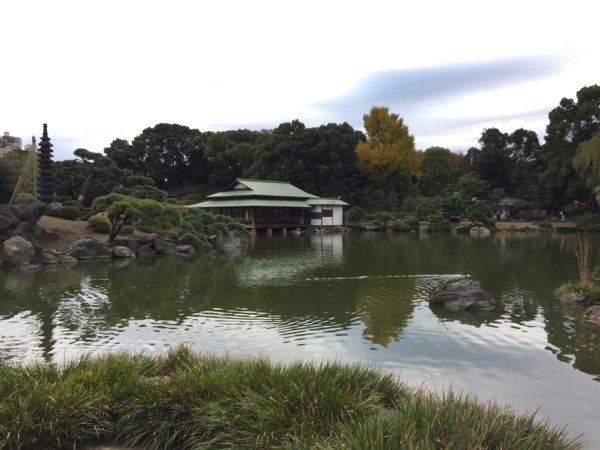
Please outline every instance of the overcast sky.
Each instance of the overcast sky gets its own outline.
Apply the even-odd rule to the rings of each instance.
[[[297,118],[308,127],[345,122],[363,130],[363,116],[373,106],[384,106],[403,117],[420,150],[440,146],[463,152],[476,145],[484,128],[496,127],[507,133],[522,127],[533,130],[543,139],[549,111],[564,97],[574,98],[579,88],[600,83],[600,43],[597,21],[600,14],[600,2],[588,0],[554,1],[463,1],[459,0],[401,1],[267,1],[133,0],[73,1],[22,0],[1,2],[0,132],[7,131],[27,142],[41,136],[43,123],[47,123],[56,160],[69,159],[77,147],[101,153],[116,137],[131,141],[145,129],[160,123],[176,123],[201,130],[268,129]]]

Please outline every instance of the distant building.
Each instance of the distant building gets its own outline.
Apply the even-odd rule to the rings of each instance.
[[[214,210],[221,214],[226,215],[243,224],[249,229],[279,229],[284,228],[291,229],[313,227],[331,227],[344,225],[344,219],[343,208],[349,204],[339,199],[325,199],[308,193],[286,182],[239,179],[222,191],[207,197],[207,201],[188,206],[190,208],[201,208]]]
[[[22,141],[20,137],[10,136],[10,132],[4,132],[3,138],[0,138],[0,157],[7,153],[14,150],[22,150]]]

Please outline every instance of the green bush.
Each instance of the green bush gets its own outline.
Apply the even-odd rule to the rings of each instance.
[[[182,244],[196,245],[200,243],[200,241],[199,237],[195,234],[190,232],[187,232],[182,235],[181,240]]]
[[[61,218],[68,220],[73,220],[73,221],[80,217],[81,213],[78,208],[77,208],[73,206],[63,206],[60,210],[58,216]]]
[[[358,206],[353,206],[348,212],[348,220],[354,222],[358,222],[362,221],[365,217],[366,215],[366,211],[362,208]]]
[[[551,223],[546,221],[541,221],[543,222],[539,222],[539,225],[538,223],[539,228],[545,228],[549,229],[553,227]]]
[[[95,231],[102,233],[110,233],[112,229],[112,225],[110,221],[106,216],[98,214],[90,217],[87,221],[88,227]]]
[[[437,231],[450,231],[452,228],[450,221],[445,218],[441,216],[435,217],[437,218],[432,219],[430,223],[431,223],[432,230]]]
[[[594,214],[590,215],[584,215],[575,217],[574,221],[577,228],[585,229],[589,229],[596,225],[600,225],[600,214]]]

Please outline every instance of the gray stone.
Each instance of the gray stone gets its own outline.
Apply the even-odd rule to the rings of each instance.
[[[3,242],[2,248],[5,253],[12,258],[13,262],[17,265],[22,265],[31,264],[34,258],[34,250],[33,246],[30,242],[19,236],[15,236]]]
[[[0,205],[0,236],[8,237],[21,236],[31,239],[41,232],[37,223],[44,213],[48,205],[41,203],[35,203],[21,208],[17,208],[6,205]]]
[[[79,261],[77,259],[71,256],[64,255],[59,258],[59,263],[62,264],[75,264]]]
[[[114,255],[111,247],[90,237],[86,237],[71,244],[64,254],[73,257],[79,260],[100,259],[112,259]]]
[[[35,272],[39,270],[41,266],[37,264],[23,264],[25,265],[21,265],[17,266],[17,271],[20,273],[31,273]]]
[[[585,313],[584,314],[585,318],[590,322],[598,324],[600,324],[600,305],[595,305],[586,309]]]
[[[180,245],[176,247],[178,253],[193,253],[195,252],[195,248],[191,245]]]
[[[155,238],[153,235],[145,234],[134,234],[127,237],[134,242],[138,245],[141,246],[149,244],[152,244]]]
[[[8,205],[4,204],[0,204],[0,234],[3,234],[9,230],[13,228],[19,223],[19,219],[15,215],[12,207]]]
[[[426,225],[420,225],[418,229],[418,232],[421,233],[429,233],[430,231],[430,227]]]
[[[153,243],[155,252],[158,254],[168,255],[169,254],[177,254],[177,247],[175,243],[171,242],[155,237]]]
[[[133,226],[131,225],[123,225],[120,231],[119,232],[119,236],[128,236],[133,234],[135,230]]]
[[[59,260],[58,256],[51,252],[45,250],[39,247],[35,247],[35,251],[34,260],[36,263],[46,265],[57,264]]]
[[[580,307],[588,304],[587,298],[583,295],[579,293],[573,292],[566,292],[561,295],[560,299],[561,305],[568,307]]]
[[[461,311],[465,310],[472,311],[488,311],[496,309],[496,303],[492,296],[482,288],[480,281],[468,280],[462,280],[456,282],[440,284],[430,295],[429,300],[430,305],[440,305],[449,310],[456,311]]]
[[[25,206],[21,208],[13,208],[17,217],[19,221],[23,221],[33,225],[38,222],[47,210],[47,205],[44,203],[34,203]]]
[[[156,253],[149,245],[144,245],[139,248],[138,253],[138,257],[141,258],[146,259],[150,259],[154,257]]]
[[[125,238],[121,238],[115,239],[111,243],[113,247],[119,246],[126,247],[131,250],[136,254],[140,246],[135,240],[131,239],[128,237]]]
[[[486,237],[491,235],[491,231],[488,229],[484,227],[472,227],[470,230],[470,235],[473,237]]]
[[[113,249],[114,257],[117,258],[135,258],[136,256],[134,252],[134,251],[127,247],[123,246],[114,246]]]

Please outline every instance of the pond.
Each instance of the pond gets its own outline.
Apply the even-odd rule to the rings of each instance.
[[[557,425],[566,425],[575,436],[583,433],[591,448],[600,448],[600,329],[584,322],[582,314],[562,308],[552,291],[564,281],[579,279],[576,260],[577,234],[545,233],[499,233],[483,239],[451,234],[350,233],[346,234],[266,236],[251,237],[248,249],[235,249],[190,257],[157,258],[153,262],[127,261],[81,263],[71,267],[46,267],[35,273],[23,274],[10,270],[0,271],[0,358],[17,363],[39,359],[61,361],[81,353],[123,349],[156,353],[184,342],[198,351],[242,356],[264,355],[276,362],[335,360],[345,362],[359,362],[395,371],[407,383],[439,391],[449,388],[476,395],[481,401],[494,400],[522,412],[539,409],[539,418],[548,417]],[[480,281],[499,303],[499,311],[483,315],[453,314],[428,307],[428,294],[441,282],[467,277]],[[600,263],[600,238],[590,235],[593,265]]]

